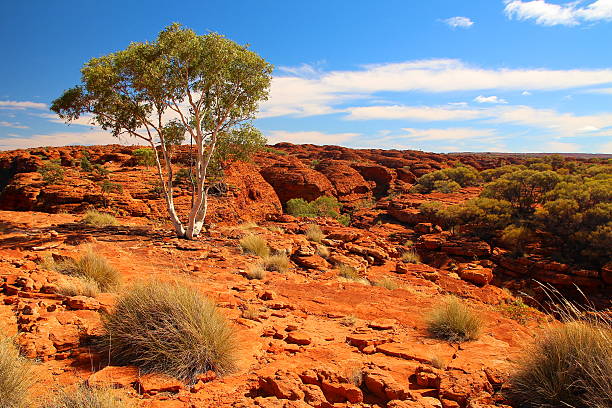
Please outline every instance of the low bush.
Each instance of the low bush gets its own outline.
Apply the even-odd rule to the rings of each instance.
[[[427,318],[427,329],[434,337],[457,342],[473,340],[479,337],[483,324],[481,319],[475,314],[461,301],[455,297],[450,297],[432,311]]]
[[[350,216],[347,214],[339,214],[342,206],[335,197],[325,196],[321,196],[315,200],[308,202],[301,198],[292,199],[286,202],[286,209],[288,214],[298,217],[330,217],[338,220],[341,224],[347,226],[350,222]]]
[[[245,273],[245,277],[250,280],[260,280],[264,278],[266,273],[266,271],[262,265],[260,264],[256,264],[249,268]]]
[[[562,324],[546,328],[533,345],[528,348],[516,371],[511,378],[508,394],[520,407],[549,407],[604,408],[612,406],[612,330],[609,320],[607,323],[573,320]]]
[[[533,232],[529,228],[522,226],[518,226],[510,225],[503,230],[500,238],[501,242],[511,249],[514,255],[518,256],[523,254],[525,249],[526,245],[533,241],[534,237]]]
[[[114,226],[119,225],[118,221],[112,214],[104,213],[100,212],[96,210],[89,210],[83,215],[82,222],[88,225],[97,227]]]
[[[433,190],[431,191],[434,191],[442,193],[450,193],[455,192],[461,189],[461,185],[458,183],[454,181],[450,180],[438,180],[433,183]]]
[[[325,237],[325,236],[321,229],[318,225],[314,224],[311,224],[307,226],[306,233],[305,233],[308,240],[318,243],[322,243],[321,242]]]
[[[273,255],[264,258],[263,263],[265,270],[270,271],[275,271],[283,273],[287,271],[289,267],[290,263],[289,259],[285,253],[281,253]]]
[[[374,286],[377,286],[385,288],[389,290],[394,290],[399,288],[399,286],[396,281],[391,278],[387,277],[385,277],[373,283]]]
[[[32,377],[29,362],[20,356],[19,352],[11,338],[0,337],[0,407],[5,408],[23,408],[30,407],[28,400],[28,391],[32,381]]]
[[[107,334],[105,343],[109,349],[111,358],[115,363],[136,365],[146,372],[161,372],[181,379],[192,380],[199,374],[211,370],[220,375],[233,371],[235,367],[235,335],[231,327],[212,301],[202,296],[196,290],[180,285],[154,282],[135,285],[118,299],[113,312],[102,316],[103,324]]]
[[[136,159],[139,165],[148,166],[155,166],[155,154],[153,150],[149,148],[138,148],[133,151],[132,154]]]
[[[270,254],[270,249],[265,238],[253,234],[249,234],[242,238],[239,243],[244,252],[251,253],[259,256],[266,259]]]
[[[49,403],[43,405],[43,408],[125,408],[131,407],[134,405],[127,402],[127,399],[120,395],[117,390],[113,390],[108,388],[99,388],[83,385],[79,385],[76,389],[72,389],[68,392],[62,391]]]
[[[43,166],[38,169],[39,174],[40,173],[45,184],[49,185],[61,183],[64,179],[64,170],[59,161],[50,161],[43,164]]]

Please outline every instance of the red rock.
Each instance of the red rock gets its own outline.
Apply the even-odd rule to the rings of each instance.
[[[266,393],[280,399],[297,400],[302,400],[305,395],[301,388],[302,383],[299,377],[294,373],[289,371],[279,370],[272,375],[259,377],[259,388]]]
[[[73,296],[67,298],[64,302],[68,307],[74,310],[96,310],[100,309],[100,304],[97,300],[90,297],[82,296]]]
[[[137,389],[140,393],[147,394],[155,394],[161,392],[167,392],[176,393],[182,388],[183,384],[175,378],[162,374],[146,374],[139,377],[137,381]]]
[[[94,373],[89,377],[87,381],[90,386],[120,388],[128,388],[138,381],[139,375],[139,370],[137,367],[129,366],[122,367],[116,366],[108,366]]]
[[[288,343],[293,344],[304,345],[308,345],[312,343],[310,336],[306,333],[299,331],[290,331],[285,340]]]
[[[484,286],[490,283],[493,278],[493,274],[491,268],[484,268],[480,266],[466,266],[465,269],[460,269],[458,273],[461,278],[462,279],[480,286]]]

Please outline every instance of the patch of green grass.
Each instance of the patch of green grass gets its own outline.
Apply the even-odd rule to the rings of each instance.
[[[518,297],[518,298],[513,299],[509,302],[501,305],[498,308],[504,315],[518,322],[523,324],[531,317],[532,313],[532,309],[527,305],[523,302],[522,298]]]
[[[119,394],[118,390],[114,390],[107,388],[99,388],[82,385],[68,391],[63,390],[49,403],[43,405],[43,408],[124,408],[133,407],[134,405],[127,402],[127,398]]]
[[[0,337],[0,407],[5,408],[26,408],[31,406],[28,401],[29,388],[33,382],[32,375],[29,362],[20,356],[19,352],[12,339],[4,337]]]
[[[325,236],[321,229],[318,225],[314,224],[311,224],[307,226],[307,228],[305,234],[308,240],[318,243],[322,243],[321,242],[325,237]]]
[[[266,259],[270,254],[270,249],[268,246],[266,239],[260,236],[252,234],[249,234],[242,238],[239,243],[244,252],[251,253],[259,256]]]
[[[114,226],[119,225],[119,221],[111,214],[105,213],[100,212],[96,210],[88,210],[84,215],[81,221],[86,224],[97,227]]]
[[[102,316],[103,324],[107,334],[105,344],[110,350],[111,359],[117,364],[136,365],[146,372],[160,372],[182,379],[192,380],[199,374],[211,370],[220,375],[232,372],[235,368],[235,359],[236,347],[234,331],[212,301],[204,297],[193,289],[182,285],[154,282],[137,284],[122,295],[118,300],[113,312]]]
[[[427,319],[427,330],[435,337],[451,341],[463,341],[474,340],[478,338],[481,332],[483,324],[482,320],[463,303],[462,301],[455,297],[449,297],[441,304],[432,310]]]

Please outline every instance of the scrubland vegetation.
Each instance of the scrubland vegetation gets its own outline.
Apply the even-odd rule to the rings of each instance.
[[[83,215],[82,222],[88,225],[97,227],[114,226],[119,225],[118,221],[112,214],[100,212],[96,210],[89,210]]]
[[[0,337],[0,408],[24,408],[29,407],[28,398],[29,388],[34,381],[30,367],[30,363],[19,355],[19,352],[12,339],[7,337]]]
[[[45,258],[42,266],[76,278],[77,280],[63,284],[59,289],[69,292],[74,291],[83,294],[89,293],[94,294],[100,291],[111,291],[115,289],[119,286],[121,279],[119,272],[113,267],[108,262],[103,256],[96,254],[91,248],[87,248],[77,259],[66,257],[56,260],[52,257]]]
[[[126,398],[121,395],[119,391],[108,388],[98,388],[85,385],[80,385],[75,388],[67,391],[62,390],[52,401],[45,404],[42,408],[131,408],[135,404],[128,403]]]
[[[427,318],[427,327],[429,332],[434,336],[443,339],[456,342],[474,340],[478,338],[481,332],[483,324],[482,320],[463,303],[462,301],[455,297],[449,297],[432,311]]]
[[[335,219],[343,225],[349,225],[350,221],[350,216],[347,214],[342,214],[340,213],[342,206],[335,197],[323,196],[309,202],[301,198],[292,199],[287,201],[286,208],[288,214],[298,217],[330,217]]]

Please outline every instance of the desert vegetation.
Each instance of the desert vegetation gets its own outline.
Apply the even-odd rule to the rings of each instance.
[[[429,332],[435,337],[455,342],[474,340],[478,338],[481,332],[483,324],[482,320],[472,311],[468,308],[464,302],[455,297],[449,297],[438,306],[431,311],[427,317],[427,327]]]
[[[53,258],[52,256],[44,259],[43,266],[48,269],[52,269],[64,274],[69,275],[77,279],[72,285],[77,290],[94,293],[98,291],[110,291],[116,289],[119,285],[121,281],[120,274],[104,257],[97,254],[90,248],[86,248],[78,258],[63,257]],[[64,289],[70,291],[70,282]]]
[[[328,217],[336,219],[339,222],[344,225],[349,225],[350,221],[350,215],[340,213],[342,206],[335,197],[322,196],[310,202],[309,202],[301,198],[292,199],[287,202],[286,207],[288,214],[298,217]]]
[[[118,390],[114,390],[110,388],[104,388],[92,387],[82,384],[68,391],[62,390],[49,402],[44,404],[42,408],[129,408],[135,405],[131,403],[128,403],[126,398]]]
[[[119,221],[111,214],[102,212],[95,210],[89,210],[83,215],[82,222],[88,225],[97,227],[114,226],[119,225]]]
[[[236,346],[233,330],[211,301],[205,298],[193,289],[182,285],[154,282],[136,284],[127,290],[118,300],[114,312],[102,316],[106,335],[103,345],[108,348],[112,359],[115,363],[136,365],[146,372],[158,372],[168,374],[182,379],[193,380],[197,375],[211,370],[219,374],[225,374],[234,370]]]
[[[33,382],[32,374],[29,362],[20,356],[19,352],[12,339],[7,337],[2,336],[0,339],[0,406],[3,408],[24,408],[29,407],[29,389]]]

